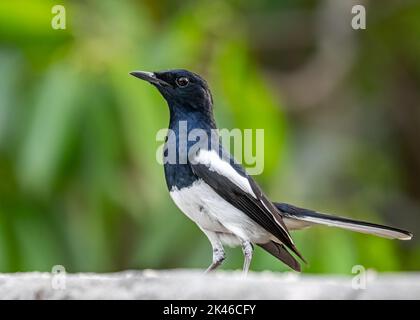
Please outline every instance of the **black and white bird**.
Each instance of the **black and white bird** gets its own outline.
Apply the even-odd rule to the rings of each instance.
[[[134,71],[129,74],[148,82],[157,88],[167,102],[170,112],[169,128],[173,135],[167,137],[165,150],[176,149],[176,161],[164,163],[166,183],[171,197],[180,210],[196,223],[210,241],[213,251],[213,260],[207,271],[217,268],[225,258],[223,244],[242,247],[244,258],[243,272],[247,274],[252,258],[255,243],[296,271],[301,271],[300,264],[291,252],[305,262],[303,257],[296,247],[288,231],[301,229],[314,225],[326,225],[379,236],[392,239],[408,240],[413,237],[410,232],[396,228],[324,214],[283,203],[271,202],[258,185],[221,145],[218,136],[213,133],[217,129],[213,114],[213,99],[206,81],[197,74],[184,70],[179,69],[159,72]],[[180,129],[179,123],[185,124],[187,133],[199,130],[207,134],[208,139],[201,141],[198,148],[194,141],[190,141]],[[189,154],[184,161],[180,161],[182,145]]]

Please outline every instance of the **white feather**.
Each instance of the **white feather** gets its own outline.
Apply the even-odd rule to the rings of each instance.
[[[255,243],[265,243],[271,240],[273,236],[255,222],[244,213],[225,200],[213,190],[210,186],[200,179],[188,187],[180,189],[174,187],[170,192],[171,197],[179,209],[202,228],[209,231],[222,233],[221,240],[229,244],[234,243],[232,235],[241,240],[246,240]],[[237,244],[241,243],[238,240]]]
[[[305,216],[303,217],[289,218],[285,218],[284,221],[289,230],[294,230],[303,229],[310,226],[314,224],[327,225],[325,226],[335,227],[363,233],[370,234],[391,239],[409,240],[413,237],[404,233],[382,227],[369,226],[360,224],[329,219],[324,219],[320,217],[313,217]]]
[[[220,158],[216,151],[212,150],[207,150],[201,149],[197,155],[194,160],[197,163],[202,164],[208,167],[210,171],[215,172],[227,178],[233,183],[239,187],[245,192],[251,194],[255,198],[257,198],[251,187],[249,182],[247,178],[242,176],[227,162]]]

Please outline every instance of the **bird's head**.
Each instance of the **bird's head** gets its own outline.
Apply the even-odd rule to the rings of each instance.
[[[174,70],[171,70],[156,72],[134,71],[129,73],[132,75],[148,82],[156,87],[168,103],[169,107],[175,111],[180,108],[184,111],[202,111],[211,113],[213,102],[211,93],[205,80],[195,73],[181,69]]]

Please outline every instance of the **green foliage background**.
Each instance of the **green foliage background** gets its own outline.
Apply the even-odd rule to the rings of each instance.
[[[167,107],[157,91],[127,75],[132,69],[159,70],[169,68],[188,68],[202,74],[208,79],[214,94],[216,119],[221,128],[265,128],[265,171],[257,179],[273,199],[357,218],[391,224],[419,232],[420,188],[419,130],[420,126],[420,6],[414,1],[370,1],[368,8],[368,29],[356,33],[357,50],[347,72],[328,99],[306,107],[288,96],[288,86],[280,85],[318,51],[313,22],[326,1],[93,1],[65,1],[67,30],[51,29],[52,6],[59,3],[50,0],[16,1],[0,1],[0,272],[51,270],[53,265],[63,264],[69,272],[90,271],[99,272],[145,268],[204,268],[211,260],[210,246],[197,227],[180,213],[167,195],[162,168],[156,161],[156,132],[168,124]],[[359,264],[382,271],[416,270],[420,269],[420,243],[415,239],[404,243],[327,228],[317,228],[293,235],[309,263],[304,272],[323,273],[350,273],[353,265]],[[252,270],[286,270],[278,261],[257,249]],[[229,250],[225,268],[240,268],[242,263],[241,249]],[[310,101],[313,90],[302,81],[297,86]],[[330,51],[332,60],[344,59],[341,54]],[[321,69],[317,83],[329,78]]]

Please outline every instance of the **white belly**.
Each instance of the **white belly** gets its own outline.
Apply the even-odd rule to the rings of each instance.
[[[271,234],[261,227],[245,214],[241,211],[226,201],[220,196],[208,185],[202,180],[198,180],[189,187],[180,190],[175,188],[169,192],[176,205],[192,220],[203,229],[219,233],[232,234],[240,239],[256,243],[266,243],[272,238]]]

